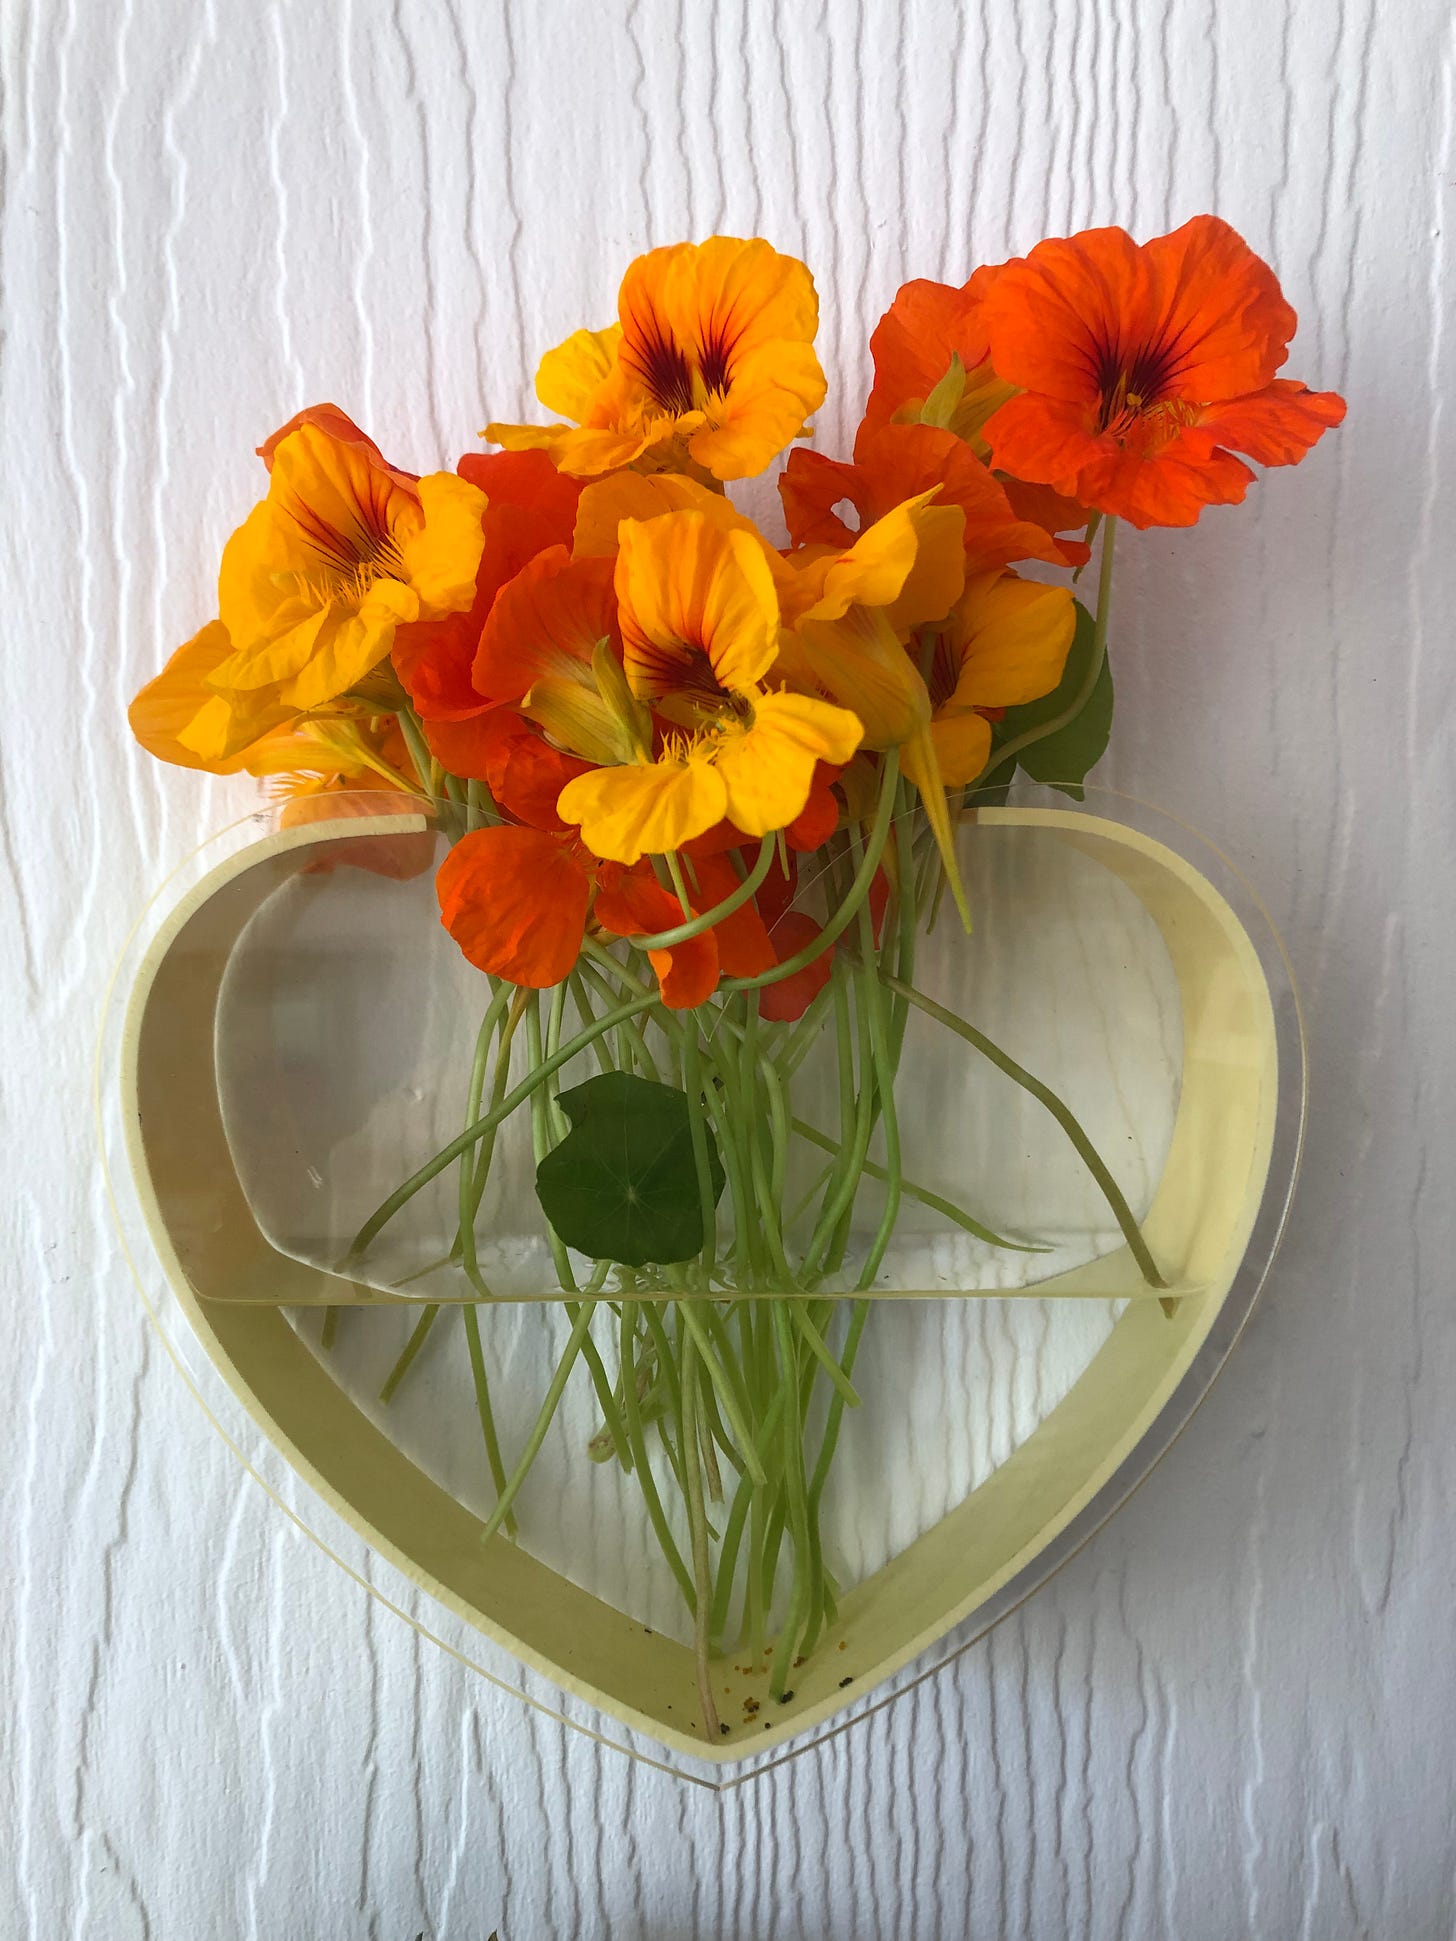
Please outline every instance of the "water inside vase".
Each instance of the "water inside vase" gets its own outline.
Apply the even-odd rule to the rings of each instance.
[[[299,871],[259,907],[232,952],[217,1006],[216,1053],[219,1100],[236,1172],[260,1229],[278,1251],[334,1274],[344,1272],[354,1234],[380,1203],[462,1130],[476,1034],[491,991],[439,924],[432,870],[403,882],[353,867]],[[966,937],[948,901],[917,951],[916,987],[977,1027],[1069,1104],[1139,1216],[1148,1208],[1167,1155],[1178,1101],[1182,1038],[1178,984],[1158,928],[1131,890],[1093,859],[1046,828],[998,826],[963,831],[962,854],[975,923]],[[911,1011],[895,1093],[907,1197],[871,1291],[878,1294],[1018,1293],[1118,1250],[1122,1239],[1102,1193],[1046,1108],[940,1023]],[[558,1281],[536,1193],[530,1112],[522,1108],[502,1126],[475,1226],[482,1275],[504,1300],[558,1299]],[[461,1300],[471,1294],[453,1254],[459,1215],[458,1167],[451,1165],[407,1203],[348,1274],[369,1289],[408,1300]],[[841,1126],[836,1032],[827,1016],[789,1088],[792,1117],[836,1144]],[[805,1207],[784,1231],[789,1263],[801,1260],[818,1211],[812,1192],[827,1155],[806,1136],[791,1140],[784,1208]],[[884,1207],[884,1185],[867,1177],[855,1197],[851,1236],[838,1271],[816,1284],[830,1294],[853,1288]],[[938,1199],[1040,1252],[1004,1250],[972,1235],[936,1206]],[[592,1049],[581,1050],[555,1081],[565,1091],[599,1069]],[[516,1033],[509,1083],[529,1069],[525,1032]],[[720,1206],[722,1260],[733,1255],[728,1195]],[[882,1131],[869,1156],[884,1163]],[[593,1263],[572,1257],[582,1282]]]

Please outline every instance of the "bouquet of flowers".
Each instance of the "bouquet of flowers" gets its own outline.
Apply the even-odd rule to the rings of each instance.
[[[578,331],[541,360],[536,390],[553,423],[487,427],[495,451],[421,477],[392,463],[336,405],[306,408],[261,445],[269,489],[222,552],[217,616],[180,649],[130,709],[137,739],[174,764],[269,777],[291,820],[346,814],[381,794],[428,817],[448,847],[436,874],[442,923],[484,981],[460,1048],[464,1128],[371,1213],[335,1266],[341,1276],[410,1294],[383,1249],[392,1220],[442,1175],[455,1179],[455,1229],[391,1388],[451,1301],[462,1316],[495,1505],[485,1530],[515,1532],[514,1501],[578,1362],[593,1385],[603,1424],[590,1452],[630,1472],[693,1618],[704,1731],[717,1733],[709,1660],[731,1638],[774,1657],[774,1696],[832,1623],[838,1589],[820,1538],[820,1508],[874,1293],[910,1206],[993,1248],[1028,1248],[906,1173],[898,1069],[912,1011],[990,1060],[1052,1112],[1098,1184],[1149,1286],[1164,1284],[1121,1190],[1065,1103],[980,1031],[916,985],[916,952],[937,922],[973,922],[955,831],[1021,773],[1074,793],[1107,744],[1113,706],[1107,654],[1116,524],[1191,526],[1206,506],[1240,502],[1258,464],[1293,464],[1344,414],[1341,399],[1278,376],[1296,321],[1271,272],[1227,225],[1205,216],[1143,246],[1115,227],[1050,241],[963,284],[907,283],[871,336],[874,384],[848,461],[800,446],[826,393],[810,272],[763,241],[718,237],[651,251],[627,268],[614,325]],[[489,1191],[499,1136],[529,1137],[542,1246],[570,1333],[524,1448],[501,1449],[477,1307],[494,1300]],[[737,509],[726,491],[790,449],[779,479],[788,544]],[[1093,608],[1072,588],[1100,546]],[[597,1070],[563,1089],[557,1075],[587,1053]]]

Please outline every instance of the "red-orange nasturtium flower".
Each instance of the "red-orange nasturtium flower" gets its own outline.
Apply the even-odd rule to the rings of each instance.
[[[1038,559],[1054,565],[1081,564],[1087,556],[1084,544],[1060,538],[1016,509],[1007,487],[953,432],[931,426],[892,423],[860,430],[854,462],[835,461],[820,453],[802,449],[793,451],[778,482],[789,532],[795,544],[851,545],[857,533],[836,509],[846,501],[855,511],[861,532],[902,503],[938,487],[937,505],[959,507],[965,516],[964,537],[967,571],[985,570],[1023,559]]]
[[[805,428],[805,421],[824,400],[825,380],[813,348],[818,305],[811,276],[802,262],[775,252],[766,241],[716,236],[704,242],[657,249],[633,261],[620,286],[618,324],[601,331],[580,330],[541,360],[535,388],[543,405],[575,423],[544,427],[491,424],[485,435],[512,449],[541,447],[568,473],[589,478],[633,464],[643,470],[690,469],[723,481],[757,474]]]
[[[682,907],[645,866],[629,871],[591,856],[573,835],[502,824],[465,835],[444,861],[436,878],[443,922],[468,959],[480,969],[527,988],[548,988],[562,981],[575,965],[589,922],[614,936],[649,936],[683,923]],[[712,994],[721,973],[754,976],[777,961],[760,917],[748,904],[714,926],[673,946],[648,951],[664,1003],[670,1008],[692,1008]],[[691,868],[697,884],[689,903],[695,915],[704,914],[728,896],[740,881],[725,857],[698,860]]]
[[[437,620],[403,625],[395,632],[393,665],[423,723],[434,752],[446,768],[461,774],[445,747],[435,746],[434,724],[464,722],[483,713],[490,703],[475,690],[471,677],[483,626],[500,591],[542,550],[571,543],[581,484],[560,474],[543,451],[468,454],[459,461],[459,474],[485,494],[481,553],[470,606]]]
[[[991,271],[982,269],[961,288],[918,278],[903,285],[869,339],[875,374],[863,421],[870,429],[886,423],[922,423],[953,432],[985,460],[990,453],[980,433],[989,415],[1016,391],[992,367],[981,301]]]
[[[986,286],[982,309],[995,371],[1020,389],[984,426],[996,465],[1140,527],[1193,525],[1206,505],[1240,502],[1254,475],[1236,451],[1264,465],[1295,464],[1346,411],[1341,398],[1277,377],[1297,322],[1272,273],[1228,224],[1203,215],[1142,246],[1117,227],[1039,243],[1027,256],[999,267]]]
[[[593,887],[592,875],[571,839],[522,826],[499,825],[466,834],[450,851],[437,872],[437,889],[443,922],[468,960],[482,970],[529,989],[551,988],[567,977],[580,954]]]
[[[983,267],[961,288],[920,279],[903,285],[872,335],[870,345],[876,376],[856,442],[855,457],[860,462],[876,464],[875,433],[886,424],[912,424],[950,432],[967,444],[979,459],[989,462],[992,454],[983,432],[988,418],[1017,391],[992,366],[983,311],[984,294],[998,271]],[[997,474],[1014,516],[1055,534],[1074,533],[1087,526],[1087,509],[1044,486],[1003,473]],[[1074,536],[1059,541],[1064,564],[1085,564],[1090,549]]]

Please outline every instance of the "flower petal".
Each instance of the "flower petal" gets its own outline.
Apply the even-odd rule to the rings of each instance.
[[[777,651],[780,605],[762,542],[742,530],[726,528],[704,512],[671,512],[646,522],[623,521],[615,573],[625,668],[633,692],[646,701],[658,701],[681,685],[702,686],[704,656],[719,687],[732,693],[749,690],[771,666]]]
[[[476,588],[476,576],[483,548],[482,518],[487,503],[481,490],[453,472],[438,472],[421,478],[418,485],[422,522],[417,530],[404,533],[397,542],[406,580],[418,597],[422,614],[427,618],[471,607]]]
[[[1259,393],[1210,407],[1201,414],[1197,429],[1217,445],[1244,453],[1260,465],[1273,466],[1298,463],[1326,430],[1342,423],[1347,412],[1344,400],[1333,392],[1315,393],[1293,380],[1276,379]]]
[[[621,327],[615,324],[599,331],[580,329],[542,358],[536,376],[536,396],[549,411],[580,424],[588,421],[594,399],[616,364],[622,337]]]
[[[291,716],[291,711],[266,694],[260,706],[253,697],[218,695],[204,683],[217,667],[231,657],[233,649],[226,627],[214,619],[172,654],[162,672],[140,690],[128,709],[128,721],[135,739],[153,756],[178,765],[228,774],[242,768],[249,751]]]
[[[532,829],[500,826],[468,833],[453,848],[438,871],[437,888],[443,922],[469,961],[480,969],[526,988],[541,989],[559,984],[575,965],[584,934],[590,889],[588,874],[561,838]]]
[[[618,639],[612,562],[603,560],[573,560],[566,546],[554,546],[538,554],[498,594],[482,630],[472,673],[473,684],[480,694],[498,700],[519,700],[543,674],[571,674],[574,669],[589,669],[597,641]]]
[[[776,958],[763,919],[752,898],[713,926],[721,969],[728,976],[754,976],[774,965]],[[741,878],[725,854],[694,857],[689,880],[697,879],[691,901],[696,914],[703,914],[728,899],[739,887]]]
[[[854,537],[833,509],[846,500],[856,509],[862,526],[868,526],[898,505],[937,488],[936,508],[959,507],[965,516],[964,539],[967,569],[973,571],[1034,557],[1056,565],[1068,563],[1067,548],[1046,529],[1014,513],[1004,486],[966,444],[949,431],[921,425],[888,424],[862,429],[856,442],[856,460],[852,466],[827,461],[819,453],[793,451],[779,482],[789,531],[796,544],[843,535],[845,541]],[[1019,400],[1014,400],[989,420],[988,433]]]
[[[318,428],[334,441],[353,446],[370,466],[387,473],[395,483],[410,489],[417,485],[417,476],[389,464],[378,448],[346,413],[333,403],[323,403],[305,408],[272,434],[257,448],[257,452],[271,471],[275,452],[281,443],[301,426],[308,425]]]
[[[617,936],[643,936],[669,929],[685,920],[679,901],[647,873],[635,871],[622,876],[616,885],[599,891],[594,906],[594,915],[605,929]],[[665,1005],[674,1009],[689,1009],[705,1001],[717,986],[720,970],[719,948],[716,934],[711,928],[673,947],[648,952]]]
[[[1024,580],[1008,572],[972,581],[952,614],[943,640],[956,665],[955,687],[948,703],[949,712],[974,707],[1005,707],[1023,704],[1051,692],[1061,679],[1076,627],[1075,603],[1070,588]],[[937,708],[937,718],[948,710]]]
[[[636,864],[644,853],[657,854],[675,850],[721,820],[727,809],[727,791],[715,768],[700,756],[666,755],[652,764],[630,764],[594,769],[566,785],[556,806],[563,821],[580,827],[583,842],[596,856],[628,865]]]
[[[798,1021],[830,979],[835,945],[831,942],[805,966],[787,977],[763,987],[758,994],[759,1011],[762,1018],[783,1022]],[[813,943],[822,932],[819,923],[806,912],[790,910],[778,918],[771,933],[778,963],[782,963]]]
[[[715,749],[716,768],[726,790],[726,813],[747,835],[760,836],[786,827],[803,811],[813,782],[816,762],[847,763],[859,746],[863,731],[860,720],[847,710],[807,696],[784,692],[760,694],[753,703],[753,719],[742,731],[725,735]]]
[[[1212,215],[1200,215],[1146,245],[1143,253],[1152,270],[1160,312],[1152,342],[1168,345],[1172,353],[1167,382],[1177,394],[1203,402],[1238,398],[1266,387],[1284,361],[1296,327],[1296,314],[1283,297],[1273,271],[1229,224]]]
[[[922,405],[958,355],[969,373],[989,356],[989,343],[981,313],[980,291],[919,279],[903,285],[869,340],[876,377],[865,409],[865,422],[872,425],[889,421],[909,405]]]
[[[938,715],[931,724],[930,735],[942,784],[949,787],[964,786],[981,775],[992,752],[992,734],[989,719],[970,709]]]
[[[688,477],[668,472],[649,474],[625,471],[589,483],[582,491],[573,544],[574,556],[615,556],[619,546],[619,530],[623,519],[650,520],[670,511],[689,510],[702,512],[724,527],[755,531],[753,523],[737,510],[726,497]]]
[[[931,706],[925,682],[882,609],[855,606],[842,620],[806,622],[791,637],[792,651],[786,647],[785,659],[791,666],[806,665],[819,688],[858,718],[866,747],[883,749],[901,745],[930,722]],[[825,756],[826,760],[845,761],[849,756]]]

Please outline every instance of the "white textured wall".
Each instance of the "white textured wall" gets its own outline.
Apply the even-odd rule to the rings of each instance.
[[[1453,27],[1445,0],[828,0],[810,5],[539,0],[265,5],[233,0],[5,0],[3,20],[3,589],[0,706],[4,1353],[0,1935],[328,1941],[606,1936],[1400,1938],[1449,1935],[1456,1884],[1451,1527],[1456,1030],[1451,1019],[1455,554]],[[1350,396],[1348,427],[1238,510],[1126,545],[1115,649],[1121,716],[1111,778],[1215,831],[1257,877],[1289,939],[1310,1007],[1315,1097],[1306,1179],[1280,1265],[1231,1370],[1151,1483],[1041,1596],[939,1680],[829,1750],[720,1800],[627,1765],[495,1694],[368,1603],[242,1479],[147,1336],[104,1216],[85,1093],[100,987],[142,891],[241,795],[153,765],[123,738],[124,699],[207,613],[216,548],[258,487],[250,446],[306,399],[336,397],[413,465],[448,461],[488,417],[518,414],[536,354],[582,321],[605,320],[620,265],[640,247],[716,229],[763,233],[812,262],[824,297],[823,357],[839,382],[821,434],[846,431],[866,375],[865,334],[903,275],[949,276],[1091,219],[1152,233],[1210,206],[1273,258],[1304,321],[1293,371]]]

